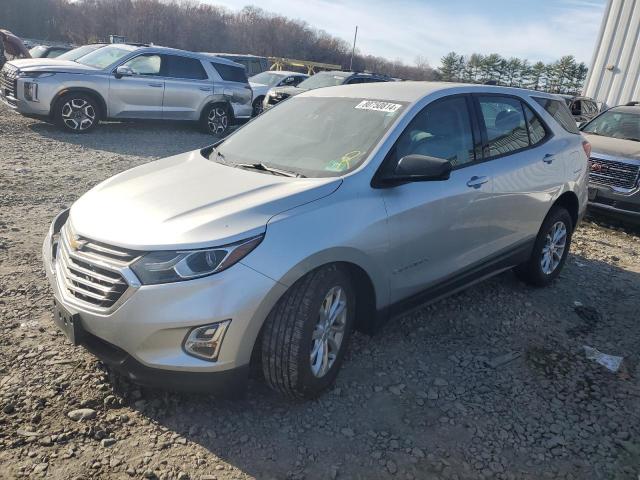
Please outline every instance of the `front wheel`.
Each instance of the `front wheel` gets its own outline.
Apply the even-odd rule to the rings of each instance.
[[[203,113],[201,122],[204,132],[217,136],[224,136],[228,131],[230,124],[230,118],[228,106],[221,104],[213,104],[215,105],[208,106]]]
[[[338,265],[329,265],[312,271],[293,285],[279,301],[268,317],[264,329],[262,340],[262,362],[264,376],[270,387],[292,398],[314,398],[327,389],[335,380],[343,360],[350,336],[355,314],[355,295],[348,273]]]
[[[535,286],[548,286],[560,273],[568,256],[573,230],[573,221],[568,211],[562,207],[553,207],[545,219],[540,229],[533,248],[530,259],[525,263],[518,266],[515,270],[516,275],[525,282]]]
[[[86,94],[73,92],[63,96],[56,104],[53,117],[56,124],[65,130],[74,133],[86,133],[92,130],[98,125],[99,119],[99,108],[94,98]]]
[[[261,97],[256,98],[253,103],[252,106],[253,110],[252,113],[252,117],[255,117],[259,115],[263,112],[263,104],[264,96],[259,96]]]

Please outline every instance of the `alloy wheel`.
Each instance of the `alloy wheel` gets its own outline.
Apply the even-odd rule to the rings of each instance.
[[[77,131],[83,131],[92,127],[96,119],[96,112],[94,107],[92,104],[81,98],[76,98],[68,101],[62,106],[61,113],[62,119],[64,123],[69,129]]]
[[[216,107],[211,109],[208,115],[207,120],[207,125],[209,130],[212,134],[217,135],[224,133],[227,129],[229,121],[227,112],[224,107]]]
[[[328,291],[320,307],[317,323],[313,332],[312,337],[313,342],[310,355],[310,359],[311,371],[315,377],[320,378],[326,375],[333,365],[338,355],[343,340],[345,335],[347,318],[347,295],[343,288],[339,286],[335,286]]]
[[[567,228],[563,221],[559,221],[554,224],[548,233],[547,233],[544,246],[542,250],[542,256],[540,262],[543,273],[549,275],[554,272],[561,262],[566,247],[567,239]]]

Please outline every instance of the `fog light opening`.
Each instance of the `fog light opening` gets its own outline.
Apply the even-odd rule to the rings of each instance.
[[[186,353],[192,356],[209,361],[216,361],[218,357],[223,339],[231,320],[227,320],[219,322],[194,328],[190,330],[185,338],[183,346]]]

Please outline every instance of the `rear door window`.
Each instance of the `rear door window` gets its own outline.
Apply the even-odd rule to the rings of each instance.
[[[192,58],[173,55],[164,55],[163,71],[163,75],[167,77],[186,79],[202,80],[207,78],[207,75],[200,61],[200,60]]]
[[[529,138],[525,119],[521,102],[515,98],[495,96],[479,96],[478,100],[480,105],[481,113],[486,129],[488,148],[488,155],[492,157],[502,155],[529,147]]]
[[[570,133],[579,134],[579,131],[575,120],[571,114],[565,102],[548,98],[534,97],[534,100],[548,112],[561,127]]]

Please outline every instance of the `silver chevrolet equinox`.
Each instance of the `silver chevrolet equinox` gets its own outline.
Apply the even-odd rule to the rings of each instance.
[[[98,184],[54,220],[43,246],[44,264],[55,298],[55,322],[69,337],[136,382],[173,388],[241,392],[251,363],[260,365],[269,386],[292,397],[307,398],[320,394],[335,380],[354,328],[370,332],[398,313],[453,293],[473,283],[514,267],[518,277],[535,286],[547,286],[558,276],[567,257],[572,234],[587,205],[587,141],[562,127],[562,115],[571,117],[565,106],[547,111],[535,98],[558,100],[544,93],[500,87],[414,82],[393,82],[324,88],[303,93],[260,116],[213,146],[139,166]]]
[[[62,128],[73,133],[86,133],[95,128],[100,120],[149,119],[180,120],[198,122],[206,132],[222,136],[234,120],[251,118],[252,111],[252,92],[243,66],[228,60],[206,54],[200,54],[162,47],[118,44],[105,46],[73,61],[56,59],[23,59],[6,63],[0,74],[0,100],[23,115],[53,121]]]

